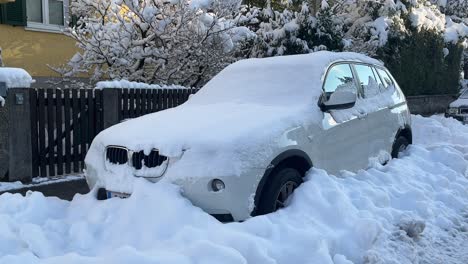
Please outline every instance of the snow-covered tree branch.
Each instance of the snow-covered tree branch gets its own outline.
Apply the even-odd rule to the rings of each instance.
[[[237,12],[239,5],[238,0],[226,1],[215,0],[209,1],[195,1],[183,0],[177,1],[143,0],[76,0],[71,3],[72,13],[80,18],[75,26],[66,32],[76,40],[81,51],[74,56],[65,67],[59,70],[66,75],[71,75],[82,72],[93,72],[93,79],[98,80],[103,78],[120,79],[126,79],[150,83],[171,84],[179,84],[187,86],[195,86],[200,85],[232,61],[237,42],[247,33],[247,29],[237,27],[233,19]]]

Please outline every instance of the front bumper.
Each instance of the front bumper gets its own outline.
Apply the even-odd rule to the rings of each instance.
[[[171,177],[164,176],[159,178],[148,178],[146,179],[154,183],[165,180],[177,185],[181,187],[182,195],[188,199],[194,205],[201,208],[206,212],[216,217],[221,216],[225,217],[232,216],[233,221],[242,221],[250,217],[251,213],[254,208],[254,198],[257,186],[264,172],[264,169],[249,169],[239,176],[228,176],[188,177],[171,179]],[[121,192],[123,190],[115,190],[115,187],[107,186],[99,178],[98,170],[92,167],[88,164],[85,172],[87,183],[91,189],[99,190],[101,188],[112,191],[117,191]],[[211,189],[211,183],[213,179],[219,179],[223,181],[225,185],[225,189],[215,192]]]
[[[468,124],[468,115],[466,114],[453,114],[445,113],[445,116],[446,118],[451,117],[463,123],[464,124]]]

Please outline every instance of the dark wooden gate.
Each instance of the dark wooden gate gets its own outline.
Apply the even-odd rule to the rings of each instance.
[[[82,172],[84,168],[84,159],[92,141],[97,134],[104,129],[104,119],[103,110],[104,100],[111,100],[103,97],[103,90],[79,89],[31,89],[30,95],[31,117],[31,129],[32,169],[33,173],[32,177],[45,177],[63,175]],[[118,111],[118,121],[141,116],[150,113],[156,112],[177,106],[185,102],[191,94],[196,93],[199,89],[113,89],[118,95],[118,101],[113,111]]]
[[[31,94],[32,147],[33,167],[33,177],[41,177],[61,175],[82,172],[84,166],[83,161],[87,151],[94,137],[103,129],[102,110],[102,90],[75,89],[68,89],[64,90],[56,89],[35,89]]]

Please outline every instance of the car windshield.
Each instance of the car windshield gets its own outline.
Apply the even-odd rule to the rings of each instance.
[[[466,90],[461,94],[460,98],[467,99],[468,99],[468,90]]]
[[[299,63],[295,64],[286,59],[278,62],[275,60],[262,59],[260,60],[249,60],[241,61],[230,66],[225,69],[210,81],[195,95],[189,100],[188,104],[235,103],[269,105],[288,105],[311,104],[315,95],[318,98],[321,93],[321,85],[320,74],[317,74],[318,71],[323,72],[323,68],[320,69]]]

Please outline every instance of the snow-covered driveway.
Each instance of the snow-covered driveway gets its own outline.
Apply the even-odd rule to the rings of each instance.
[[[137,192],[127,200],[113,199],[99,202],[89,195],[77,195],[72,202],[43,197],[40,193],[32,193],[25,197],[8,194],[0,195],[0,263],[179,263],[234,263],[333,263],[338,264],[361,263],[468,263],[468,128],[453,120],[440,117],[425,118],[413,116],[415,143],[403,158],[391,161],[385,166],[378,165],[356,174],[347,172],[332,177],[320,169],[309,172],[306,181],[292,198],[290,206],[274,214],[254,218],[242,223],[221,224],[193,206],[179,194],[176,186],[163,184],[150,184],[142,180],[138,183]],[[421,235],[411,238],[405,233],[420,231],[425,226]]]

